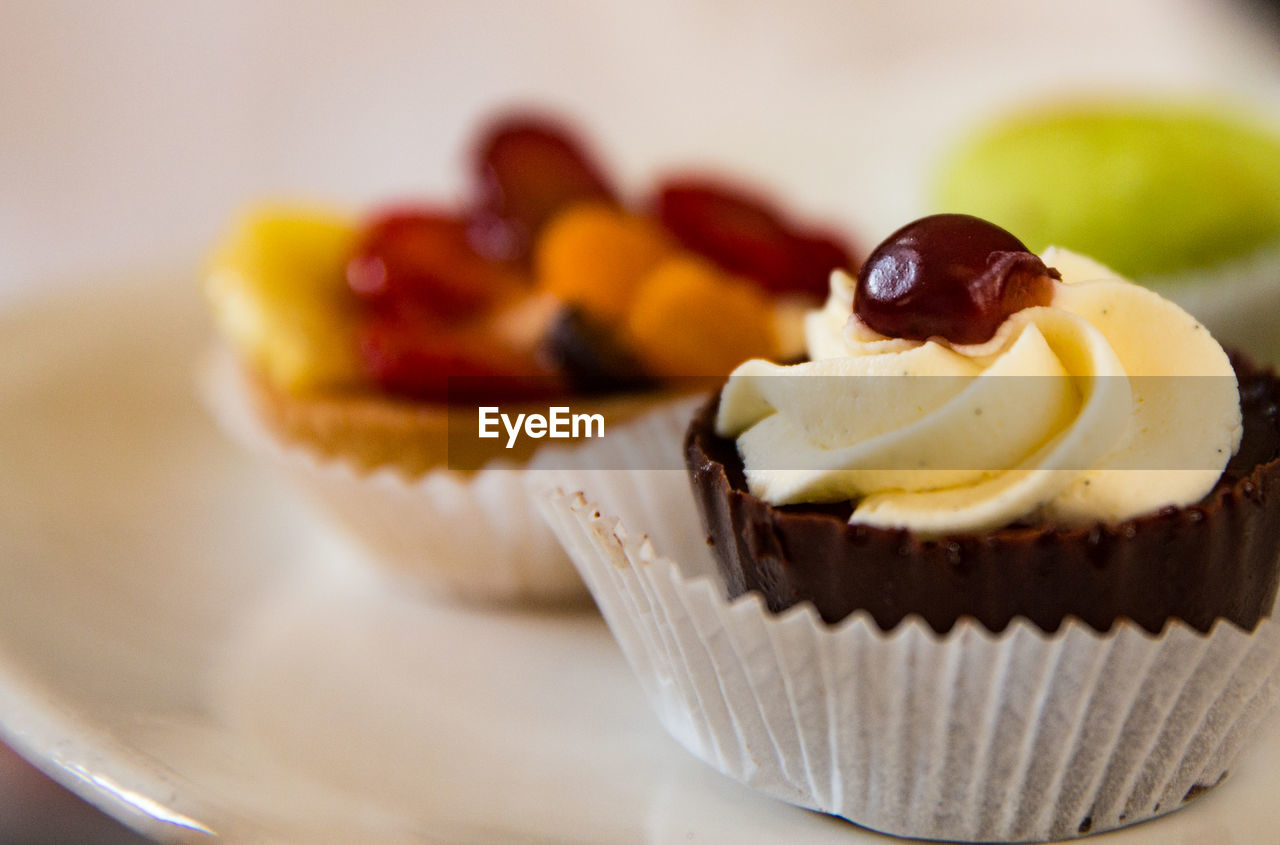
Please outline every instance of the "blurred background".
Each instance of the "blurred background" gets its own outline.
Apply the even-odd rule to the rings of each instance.
[[[0,306],[119,281],[161,267],[195,292],[203,252],[238,208],[260,197],[306,198],[360,208],[397,197],[453,197],[463,188],[466,146],[479,120],[512,105],[538,104],[572,119],[624,185],[636,190],[660,173],[692,168],[735,176],[773,192],[805,216],[837,222],[867,247],[926,207],[925,187],[941,151],[974,125],[1013,106],[1081,92],[1151,93],[1226,102],[1280,117],[1280,12],[1265,0],[1075,0],[1068,2],[893,0],[646,0],[451,0],[312,3],[299,0],[96,0],[0,1]],[[133,841],[130,835],[93,815],[9,754],[0,752],[0,842]]]
[[[452,195],[462,188],[461,158],[478,120],[508,105],[532,102],[549,105],[575,121],[625,183],[635,187],[665,168],[696,165],[743,176],[784,196],[788,205],[845,223],[872,244],[921,205],[920,182],[938,149],[982,117],[1017,103],[1082,90],[1158,91],[1270,104],[1280,100],[1280,49],[1264,0],[1078,0],[1068,3],[799,0],[784,5],[760,0],[545,1],[451,0],[311,4],[297,0],[161,3],[3,0],[0,26],[0,296],[40,291],[52,284],[93,284],[105,269],[197,257],[235,209],[256,196],[310,197],[364,206],[388,197]]]

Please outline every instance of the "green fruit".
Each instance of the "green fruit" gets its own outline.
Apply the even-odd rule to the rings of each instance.
[[[935,210],[971,214],[988,219],[1012,232],[1036,252],[1055,244],[1090,256],[1131,278],[1154,277],[1216,265],[1280,243],[1280,134],[1245,116],[1204,107],[1150,103],[1085,103],[1024,113],[987,128],[954,153],[940,170],[934,193]]]

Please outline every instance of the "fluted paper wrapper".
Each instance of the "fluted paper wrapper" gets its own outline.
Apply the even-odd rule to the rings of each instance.
[[[1268,618],[1251,633],[1221,622],[1205,635],[1174,621],[1157,637],[1123,621],[1104,635],[1073,619],[1051,635],[1021,619],[998,635],[964,619],[942,637],[914,616],[885,633],[863,612],[828,627],[807,603],[773,616],[754,593],[729,602],[720,586],[684,473],[642,468],[673,465],[669,450],[678,450],[692,407],[642,421],[606,444],[632,456],[634,471],[560,471],[542,476],[539,486],[544,513],[581,572],[664,726],[684,747],[725,774],[773,797],[901,836],[966,841],[1044,841],[1100,832],[1171,812],[1222,780],[1280,690],[1280,628]],[[600,463],[620,466],[616,455]]]
[[[590,601],[584,585],[529,496],[525,470],[494,464],[469,475],[442,467],[411,479],[388,467],[365,472],[352,463],[323,455],[278,437],[256,417],[237,367],[228,355],[214,354],[208,360],[200,382],[203,398],[223,428],[244,445],[278,463],[319,507],[385,570],[431,595],[483,603],[576,604]]]

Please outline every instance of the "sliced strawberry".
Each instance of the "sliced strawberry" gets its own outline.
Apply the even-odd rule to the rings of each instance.
[[[565,127],[551,119],[519,113],[494,123],[482,137],[475,150],[473,164],[475,203],[471,236],[479,252],[496,260],[522,260],[527,256],[533,239],[550,217],[571,203],[588,199],[617,204],[617,195],[593,157]]]
[[[824,300],[829,292],[829,280],[832,269],[840,268],[855,273],[859,265],[855,263],[850,247],[835,235],[817,232],[798,233],[794,238],[792,246],[794,273],[789,290],[808,295]]]
[[[443,324],[403,313],[371,313],[364,318],[357,331],[359,353],[367,375],[389,394],[441,403],[480,400],[529,400],[565,394],[565,384],[557,374],[539,361],[534,352],[514,349],[487,333]]]
[[[367,226],[347,266],[348,286],[365,302],[382,309],[402,303],[410,303],[446,319],[464,318],[490,307],[514,287],[512,271],[481,256],[471,246],[467,233],[467,222],[461,217],[432,209],[406,208],[384,213]]]
[[[710,259],[730,272],[764,281],[784,278],[790,268],[789,234],[776,213],[762,200],[722,184],[705,181],[688,180],[670,182],[660,187],[656,210],[661,221],[685,247]]]
[[[700,178],[671,180],[659,188],[656,212],[664,224],[685,247],[710,259],[728,272],[755,280],[765,290],[775,294],[795,292],[820,296],[825,295],[829,273],[835,266],[851,267],[850,250],[829,235],[812,234],[794,229],[767,200],[723,183]]]

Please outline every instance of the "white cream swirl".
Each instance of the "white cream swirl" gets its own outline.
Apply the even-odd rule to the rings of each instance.
[[[809,362],[786,367],[755,359],[736,368],[722,392],[716,432],[737,439],[750,492],[774,504],[854,500],[853,523],[910,528],[927,535],[988,530],[1021,520],[1074,524],[1119,521],[1170,505],[1187,505],[1205,497],[1240,444],[1242,422],[1235,374],[1223,349],[1197,321],[1179,307],[1086,258],[1053,248],[1042,259],[1062,274],[1049,304],[1013,313],[990,340],[977,346],[885,338],[852,316],[854,281],[837,270],[826,306],[805,317]]]

